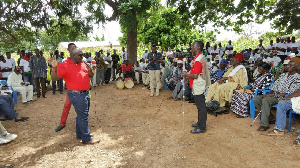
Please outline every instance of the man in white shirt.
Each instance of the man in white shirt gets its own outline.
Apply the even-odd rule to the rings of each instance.
[[[289,52],[293,53],[297,53],[298,48],[300,47],[298,42],[295,41],[295,37],[293,36],[290,44],[287,49]]]
[[[257,48],[256,49],[252,51],[252,55],[249,57],[251,57],[255,60],[254,61],[258,59],[259,58],[261,58],[261,54],[256,53],[260,50]]]
[[[13,58],[11,58],[11,53],[10,52],[6,52],[6,61],[10,62],[12,65],[13,69],[13,71],[16,65],[15,59]]]
[[[275,54],[271,52],[269,57],[267,59],[267,63],[271,64],[272,68],[274,65],[276,67],[281,61],[282,60],[278,57],[273,55],[275,55]]]
[[[218,49],[218,55],[221,59],[223,57],[225,49],[224,50],[224,46],[223,48],[220,42],[218,45],[217,51]]]
[[[126,59],[127,61],[127,50],[126,52],[124,47],[122,47],[122,53],[121,51],[120,56],[122,60],[122,65]]]
[[[8,60],[7,62],[3,55],[0,55],[0,68],[2,75],[2,80],[7,80],[8,76],[12,73],[13,67],[13,66]]]
[[[173,52],[170,46],[168,49],[167,55],[166,53],[167,57],[167,58],[172,57],[173,57]]]
[[[105,64],[107,64],[107,68],[105,72],[105,83],[108,84],[110,80],[111,76],[112,61],[112,58],[110,54],[110,50],[107,50],[107,55],[105,56],[104,57]]]
[[[276,46],[275,46],[277,51],[277,55],[281,60],[282,63],[286,57],[285,53],[286,54],[287,46],[288,45],[284,43],[284,39],[285,40],[283,36],[281,39],[281,41],[279,44],[278,42]]]
[[[263,53],[266,51],[265,46],[262,44],[263,40],[264,39],[260,39],[259,42],[258,46],[257,44],[258,53],[262,54]]]
[[[148,48],[145,48],[145,52],[142,54],[142,58],[146,60],[148,55]]]
[[[149,83],[149,78],[148,73],[146,69],[147,69],[147,64],[145,60],[145,59],[142,58],[140,61],[140,62],[139,66],[143,68],[142,77],[142,81],[144,85],[148,85]]]
[[[30,84],[33,84],[32,76],[30,66],[29,68],[29,64],[30,56],[27,54],[21,58],[20,63],[19,65],[22,70],[24,79],[24,82],[30,82]]]
[[[212,62],[214,60],[217,55],[218,57],[219,52],[217,48],[217,44],[215,44],[211,51],[212,58]]]
[[[267,47],[267,51],[270,52],[273,48],[273,44],[274,46],[273,41],[274,40],[270,40],[270,43]]]
[[[8,78],[7,82],[8,86],[12,86],[15,91],[20,92],[22,96],[22,100],[23,104],[27,104],[28,103],[26,102],[33,101],[32,96],[33,98],[33,86],[28,83],[23,82],[21,73],[21,69],[20,67],[16,67],[13,73],[11,73],[8,77]]]
[[[226,55],[229,55],[233,53],[233,45],[231,44],[231,40],[229,40],[227,45],[226,46]]]
[[[143,67],[138,63],[140,62],[136,61],[134,67],[135,77],[137,81],[137,85],[141,84],[140,83],[140,75],[142,75],[143,69]]]

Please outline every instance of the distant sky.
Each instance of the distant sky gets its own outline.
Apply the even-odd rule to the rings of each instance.
[[[97,36],[101,38],[103,33],[104,34],[105,40],[108,41],[115,41],[119,40],[117,39],[122,36],[120,25],[117,21],[111,21],[113,22],[108,22],[104,25],[100,24],[98,25],[94,24],[93,27],[93,31],[89,36],[93,38]],[[217,40],[218,41],[229,40],[229,39],[233,40],[233,41],[238,39],[241,35],[239,35],[236,33],[232,31],[227,31],[221,28],[220,33],[221,34],[216,34]],[[253,23],[252,25],[254,30],[258,32],[258,34],[254,35],[253,38],[257,39],[260,35],[264,33],[269,31],[273,31],[270,26],[270,22],[264,22],[266,23],[260,25],[258,24]],[[107,5],[106,4],[104,13],[108,16],[111,16],[112,12],[112,9]],[[214,29],[209,25],[207,25],[206,28],[207,31],[212,30]],[[166,0],[161,0],[161,4],[166,5]],[[250,26],[245,26],[244,30],[248,30]],[[235,0],[235,4],[238,4],[239,0]]]

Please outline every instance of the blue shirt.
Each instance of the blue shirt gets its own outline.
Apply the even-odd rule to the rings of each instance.
[[[157,61],[150,61],[148,65],[148,69],[151,70],[160,70],[160,63]],[[158,52],[154,53],[156,54],[152,53],[148,53],[147,59],[149,60],[151,58],[156,58],[156,60],[161,60],[162,58],[162,54]]]

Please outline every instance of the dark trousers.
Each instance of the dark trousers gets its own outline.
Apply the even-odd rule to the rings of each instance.
[[[111,76],[111,68],[107,68],[107,69],[104,76],[105,76],[105,83],[108,84],[110,80]]]
[[[185,94],[187,99],[192,99],[192,93],[191,95],[192,91],[189,85],[187,85],[185,89]]]
[[[81,138],[83,143],[90,141],[92,139],[90,135],[90,131],[88,123],[89,113],[90,101],[90,97],[88,92],[81,92],[83,93],[77,92],[69,92],[68,90],[68,96],[70,101],[74,107],[77,114],[76,121],[76,134],[77,138]]]
[[[42,88],[42,96],[45,96],[46,92],[46,78],[35,78],[35,82],[36,86],[37,96],[40,97],[41,93],[40,88]]]
[[[13,101],[11,97],[7,95],[1,95],[0,98],[0,116],[4,116],[9,118],[10,119],[14,119],[19,115],[15,112],[14,108],[14,104]]]
[[[59,90],[61,94],[63,91],[63,79],[61,79],[57,81],[52,81],[52,89],[54,94],[56,90],[56,82],[59,86]]]
[[[194,98],[195,102],[198,112],[198,119],[197,126],[198,124],[197,128],[203,130],[207,129],[206,128],[207,114],[207,108],[205,102],[205,97],[202,93],[201,95],[194,95]]]

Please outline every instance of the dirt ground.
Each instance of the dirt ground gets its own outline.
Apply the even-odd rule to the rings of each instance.
[[[95,145],[82,145],[75,135],[75,120],[76,114],[72,106],[67,122],[67,126],[57,134],[54,129],[58,126],[66,93],[53,95],[48,91],[46,99],[42,98],[28,105],[19,104],[15,107],[20,116],[27,116],[31,118],[26,122],[3,121],[2,123],[9,132],[18,134],[18,139],[8,144],[0,146],[0,166],[15,165],[15,167],[40,167],[44,168],[51,167],[55,168],[60,167],[124,167],[129,168],[140,167],[179,167],[183,168],[200,167],[298,167],[300,163],[300,148],[291,145],[297,134],[300,125],[298,120],[293,131],[283,136],[272,137],[266,136],[264,132],[256,132],[260,122],[255,123],[253,127],[248,126],[252,122],[251,118],[237,118],[231,113],[217,116],[208,115],[206,134],[190,134],[191,124],[196,122],[197,114],[195,105],[185,102],[184,128],[183,124],[183,107],[182,102],[167,99],[171,95],[171,91],[162,91],[160,97],[149,97],[149,90],[140,86],[136,86],[132,89],[117,90],[112,83],[92,90],[91,105],[89,122],[91,131],[95,138],[99,138],[101,142]]]

